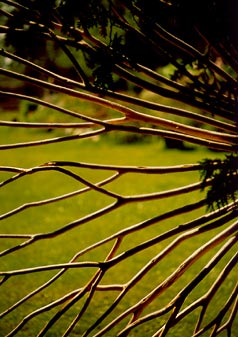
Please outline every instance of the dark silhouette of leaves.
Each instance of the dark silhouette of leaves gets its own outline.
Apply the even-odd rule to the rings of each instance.
[[[216,207],[219,208],[226,205],[231,201],[235,201],[238,196],[238,155],[231,154],[226,156],[224,160],[217,159],[213,160],[209,159],[205,159],[199,163],[202,165],[201,174],[201,178],[203,182],[202,190],[204,189],[206,184],[207,180],[211,179],[211,185],[208,189],[207,194],[207,203],[208,209],[214,210]]]

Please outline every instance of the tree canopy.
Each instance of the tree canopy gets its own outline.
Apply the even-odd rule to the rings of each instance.
[[[78,1],[66,0],[38,1],[23,0],[16,3],[9,1],[1,1],[9,6],[13,6],[11,13],[7,18],[6,45],[13,45],[18,55],[33,59],[38,59],[45,56],[45,40],[53,40],[56,47],[62,49],[69,55],[70,51],[66,48],[82,51],[89,69],[93,69],[92,78],[85,74],[80,65],[82,61],[71,55],[71,61],[77,72],[89,83],[99,89],[112,88],[112,73],[116,73],[120,76],[128,78],[125,71],[129,68],[141,71],[140,66],[144,66],[154,69],[162,64],[173,63],[177,70],[176,76],[188,75],[185,66],[197,60],[199,68],[207,67],[214,72],[214,68],[208,62],[214,61],[221,56],[223,63],[237,71],[237,31],[236,27],[237,17],[237,5],[234,0],[224,1],[190,1],[186,0],[166,1],[157,0],[153,1],[136,0],[132,1],[105,0],[91,1],[82,0]],[[199,90],[204,90],[206,80],[205,76],[197,81],[192,80]],[[218,86],[222,86],[221,80]],[[214,88],[216,84],[214,80]]]

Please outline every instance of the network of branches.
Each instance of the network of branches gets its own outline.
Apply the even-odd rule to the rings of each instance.
[[[60,335],[104,336],[126,336],[132,333],[139,335],[143,325],[152,326],[148,333],[152,336],[170,336],[191,314],[196,313],[194,329],[189,336],[201,336],[209,331],[212,337],[226,332],[228,337],[233,337],[238,305],[238,286],[234,276],[237,262],[238,133],[238,83],[237,78],[238,68],[237,5],[235,0],[224,1],[204,0],[132,0],[79,0],[1,0],[0,5],[0,77],[0,96],[2,102],[15,100],[26,103],[27,111],[13,120],[1,117],[0,128],[23,129],[29,134],[34,130],[45,130],[40,139],[7,141],[0,145],[2,152],[22,151],[22,166],[2,164],[0,170],[3,175],[0,187],[3,192],[8,188],[14,193],[14,185],[51,172],[75,182],[77,188],[59,190],[40,200],[23,201],[12,209],[2,212],[3,231],[0,238],[4,243],[0,257],[7,260],[7,267],[0,271],[2,290],[10,289],[23,276],[45,273],[46,277],[40,285],[35,281],[34,289],[26,289],[24,294],[16,294],[15,300],[1,307],[0,326],[11,320],[15,313],[22,311],[17,322],[5,335],[12,336],[21,332],[38,317],[50,312],[46,319],[39,319],[42,323],[38,336],[44,336],[52,329]],[[39,147],[112,135],[129,135],[129,139],[163,139],[167,145],[172,144],[184,149],[188,146],[207,149],[218,154],[218,159],[202,159],[195,163],[171,165],[130,165],[114,164],[113,147],[108,163],[94,162],[95,153],[91,153],[91,162],[48,159],[35,166],[25,167],[24,154],[30,147],[33,158]],[[52,216],[50,229],[38,230],[32,225],[21,233],[14,220],[33,209],[36,219],[40,218],[41,210],[48,205],[57,205],[63,201],[87,198],[87,203],[93,203],[90,196],[93,191],[96,202],[91,211],[63,224]],[[70,258],[57,257],[57,261],[48,258],[47,263],[40,259],[33,266],[27,262],[15,269],[13,260],[22,252],[35,253],[39,244],[56,241],[73,231],[80,243],[78,250],[72,251]],[[151,202],[158,202],[158,213],[137,220],[132,224],[121,218],[121,227],[104,233],[102,237],[94,235],[92,241],[81,239],[81,228],[88,226],[87,232],[97,233],[95,221],[102,222],[129,207],[143,207]],[[85,281],[69,290],[66,286],[62,294],[48,301],[48,290],[73,271]],[[179,245],[189,252],[167,275],[155,277],[161,263],[171,264],[170,254],[176,254]],[[119,280],[111,280],[109,275],[135,257],[141,255],[149,257],[129,275],[117,274]],[[129,177],[139,182],[142,176],[148,182],[142,191],[123,191],[123,179]],[[229,295],[213,315],[209,316],[214,298],[229,283]],[[150,176],[173,180],[174,188],[165,189],[155,185],[151,192],[149,186]],[[93,312],[102,298],[100,294],[106,294],[107,302],[91,319],[86,327],[80,325],[89,312]],[[198,172],[198,180],[178,187],[177,175],[188,174]],[[133,293],[145,279],[149,279],[150,286],[138,297],[133,298]],[[24,307],[43,293],[41,306]],[[183,278],[198,262],[197,270],[186,283]],[[211,284],[196,293],[210,275],[216,275]],[[75,103],[64,107],[59,97],[66,98]],[[163,211],[160,202],[169,199],[169,209]],[[200,245],[196,247],[196,237],[207,235]],[[64,318],[68,318],[62,330],[57,330]],[[177,291],[173,292],[173,284],[181,284]],[[84,171],[94,173],[93,177],[84,175]],[[86,110],[82,102],[92,104]],[[31,119],[31,109],[36,110],[33,114],[36,118]],[[52,123],[51,114],[58,117]],[[190,252],[189,240],[194,240]],[[102,173],[103,178],[98,178],[97,172]]]

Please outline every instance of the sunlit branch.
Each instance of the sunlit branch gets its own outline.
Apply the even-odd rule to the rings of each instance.
[[[148,101],[139,99],[139,98],[116,92],[110,92],[110,89],[106,94],[106,96],[130,103],[149,108],[150,109],[176,115],[194,119],[203,123],[217,127],[222,129],[226,129],[232,131],[236,131],[235,127],[230,124],[221,121],[217,121],[214,119],[203,115],[169,106],[165,106],[157,103],[149,102]],[[13,54],[7,52],[3,50],[0,50],[0,54],[10,58],[28,66],[48,76],[68,85],[72,85],[80,89],[84,90],[85,86],[78,82],[59,75],[55,73],[37,65],[36,64],[21,58]],[[88,92],[94,93],[93,87],[92,89],[87,89]],[[27,97],[25,99],[31,100],[35,98],[25,96]],[[149,71],[155,74],[150,69],[146,69],[147,73]],[[18,94],[14,97],[24,97]],[[9,94],[6,92],[0,92],[3,94]],[[54,106],[55,110],[60,107]],[[141,67],[145,72],[145,67]],[[34,101],[39,104],[40,102]]]
[[[204,206],[206,200],[202,200],[193,204],[190,204],[159,215],[150,219],[146,220],[142,222],[126,228],[90,246],[78,252],[75,256],[75,260],[84,254],[118,237],[124,237],[128,235],[132,234],[137,231],[142,230],[148,227],[163,221],[174,217],[175,216],[184,214],[195,210],[200,208]],[[209,215],[204,215],[199,218],[187,223],[181,224],[166,232],[143,244],[143,248],[147,248],[152,244],[156,244],[174,236],[181,233],[191,229],[199,225],[202,225],[225,214],[230,211],[231,203],[228,207],[223,208],[208,214]]]
[[[0,94],[5,95],[9,97],[18,98],[22,100],[26,100],[33,103],[44,106],[49,108],[60,112],[67,115],[81,119],[83,121],[88,122],[88,124],[86,123],[79,124],[81,128],[86,127],[94,127],[99,125],[104,126],[112,124],[120,124],[126,121],[125,117],[119,118],[113,118],[105,121],[101,120],[81,114],[79,113],[59,106],[45,101],[38,98],[12,92],[0,91]],[[43,123],[17,122],[10,122],[2,121],[4,126],[5,125],[6,125],[18,127],[34,127],[38,125],[48,125],[47,123]],[[51,123],[50,126],[53,124],[55,123]]]
[[[34,234],[31,235],[30,239],[18,245],[11,248],[5,250],[0,253],[0,256],[3,256],[9,254],[25,247],[38,241],[39,240],[47,239],[56,237],[64,233],[84,224],[99,217],[112,211],[122,206],[121,202],[115,201],[117,202],[112,203],[107,206],[87,215],[77,220],[73,221],[66,225],[51,232],[46,233]]]
[[[52,198],[26,203],[8,212],[1,215],[0,216],[0,220],[2,220],[9,217],[14,215],[28,208],[33,207],[41,206],[59,201],[60,200],[64,200],[89,191],[90,189],[91,191],[91,187],[88,186],[78,190],[68,193]],[[99,182],[95,183],[96,186],[102,186],[114,180],[118,177],[117,173],[107,178],[106,179]]]
[[[176,173],[200,170],[202,165],[198,164],[188,164],[169,166],[131,166],[123,165],[125,166],[112,165],[108,165],[88,163],[79,162],[65,161],[51,161],[51,162],[43,164],[43,166],[66,166],[71,167],[86,168],[96,170],[107,170],[112,171],[110,170],[116,171],[119,173],[128,173],[151,174],[159,174]]]
[[[213,131],[203,130],[194,127],[188,126],[162,118],[155,116],[149,116],[145,114],[141,113],[130,108],[124,107],[117,103],[113,103],[101,98],[93,96],[88,94],[84,94],[71,89],[61,87],[61,86],[50,83],[32,78],[28,76],[24,76],[20,74],[15,73],[14,76],[30,81],[37,83],[49,88],[55,89],[58,91],[64,92],[77,97],[88,100],[97,102],[106,106],[114,109],[119,112],[121,112],[128,118],[133,121],[142,121],[148,123],[153,123],[162,127],[168,128],[173,131],[184,133],[184,134],[201,138],[204,138],[211,141],[218,141],[224,143],[228,142],[228,144],[236,144],[237,139],[237,135],[231,135],[217,132]],[[3,73],[13,73],[2,69]]]
[[[88,261],[90,262],[80,262],[68,263],[64,263],[52,265],[41,266],[17,270],[5,271],[0,271],[0,276],[13,276],[26,274],[35,273],[43,271],[56,270],[64,268],[64,269],[81,268],[102,268],[103,270],[103,263],[99,262],[94,262]]]
[[[220,275],[216,280],[210,289],[206,294],[196,301],[193,302],[193,304],[183,310],[179,313],[182,305],[192,288],[199,284],[202,280],[214,267],[234,245],[236,245],[238,239],[236,235],[228,241],[202,270],[196,278],[190,282],[188,286],[179,293],[173,301],[175,309],[172,312],[170,317],[164,326],[153,336],[165,336],[169,329],[179,322],[180,320],[193,310],[200,305],[202,306],[202,311],[199,318],[199,323],[196,328],[195,332],[199,330],[199,327],[201,323],[209,303],[215,294],[221,284],[228,275],[230,271],[234,268],[234,264],[237,258],[238,254],[232,258]]]
[[[95,293],[98,289],[97,290],[98,285],[103,277],[105,273],[105,270],[98,270],[95,274],[94,276],[89,283],[85,285],[85,289],[89,289],[89,293],[86,301],[83,307],[76,317],[75,317],[73,321],[65,332],[64,336],[68,336],[74,327],[79,321],[87,309],[92,300]],[[106,258],[105,261],[111,260],[116,253],[116,252],[119,248],[122,240],[119,236],[115,242],[115,243]]]
[[[235,256],[231,259],[209,290],[200,298],[187,307],[178,314],[180,308],[184,301],[192,290],[205,278],[207,274],[211,272],[216,264],[218,264],[220,260],[236,243],[237,239],[233,237],[229,240],[198,274],[190,283],[169,302],[167,306],[162,309],[156,311],[146,315],[142,317],[138,317],[129,324],[121,331],[119,335],[123,336],[124,333],[128,332],[137,326],[154,319],[162,316],[166,312],[171,311],[171,317],[163,327],[157,331],[157,333],[153,336],[162,336],[162,333],[166,334],[170,328],[177,324],[181,320],[188,314],[195,310],[199,306],[201,305],[206,308],[214,295],[218,290],[222,283],[229,274],[234,267],[235,261],[237,257]],[[200,324],[196,326],[195,333],[199,328]],[[201,315],[200,314],[199,322],[201,323],[200,319]]]
[[[101,134],[105,132],[104,128],[101,129],[93,131],[87,131],[77,135],[72,135],[68,136],[58,137],[48,139],[44,139],[36,141],[24,142],[19,143],[11,144],[0,145],[0,150],[6,150],[18,148],[22,148],[36,146],[40,146],[48,144],[57,143],[68,141],[76,140],[86,138],[93,137],[93,136]]]
[[[8,335],[8,337],[14,336],[18,331],[20,331],[25,324],[38,315],[44,312],[46,312],[58,306],[63,304],[76,295],[80,290],[76,289],[57,300],[51,302],[47,305],[43,306],[27,315],[23,319]]]
[[[150,293],[133,306],[129,308],[111,322],[95,335],[97,337],[101,336],[126,317],[132,313],[141,311],[150,303],[168,288],[181,277],[184,272],[199,258],[212,248],[220,243],[237,231],[238,227],[238,223],[235,223],[220,233],[193,253],[165,280],[160,284]],[[92,325],[85,335],[86,337],[90,331],[91,331],[104,319],[109,315],[129,290],[152,268],[166,255],[185,240],[194,236],[209,230],[211,227],[215,226],[215,222],[201,228],[196,228],[189,230],[182,234],[172,242],[163,250],[143,267],[134,278],[130,280],[124,290],[120,294],[109,309],[103,314],[99,320]],[[124,259],[127,255],[131,256],[131,252],[127,252],[120,255]],[[225,222],[216,221],[218,227]],[[111,262],[117,261],[118,257],[115,257]],[[139,245],[133,250],[138,252]]]
[[[193,335],[193,337],[197,337],[201,335],[206,331],[214,327],[214,332],[216,333],[218,329],[220,324],[221,324],[222,320],[232,305],[232,303],[235,303],[234,307],[237,307],[237,300],[238,288],[238,284],[236,284],[230,296],[221,310],[212,321],[211,321]]]

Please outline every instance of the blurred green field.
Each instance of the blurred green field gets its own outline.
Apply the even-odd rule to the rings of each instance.
[[[201,148],[190,151],[166,150],[162,140],[129,144],[121,144],[107,136],[100,139],[80,140],[43,146],[14,149],[1,151],[1,166],[11,166],[29,168],[51,161],[58,160],[119,165],[158,166],[166,166],[198,162],[202,159],[223,156]],[[1,270],[12,270],[56,263],[66,263],[79,251],[96,242],[121,230],[162,213],[201,199],[204,195],[200,192],[193,192],[183,196],[141,203],[141,202],[129,204],[99,218],[84,224],[53,238],[39,241],[29,246],[5,256],[1,257]],[[21,212],[1,221],[1,233],[7,234],[16,233],[43,233],[53,231],[104,207],[114,200],[93,190],[81,195],[39,207],[29,207]],[[4,186],[0,190],[1,214],[28,203],[58,196],[82,188],[83,184],[59,172],[47,171],[30,175]],[[82,287],[91,277],[96,269],[85,269],[69,270],[52,285],[23,304],[0,320],[0,336],[5,336],[9,330],[18,324],[25,315],[75,289]],[[164,260],[154,268],[127,294],[111,317],[118,314],[141,298],[163,280],[198,247],[219,232],[219,228],[188,240],[177,248]],[[170,189],[199,181],[199,172],[164,175],[142,175],[128,174],[105,187],[124,196]],[[2,311],[45,282],[56,273],[55,270],[12,277],[0,287],[0,311]],[[103,277],[102,284],[124,284],[151,259],[163,249],[173,239],[169,239],[129,258],[114,267]],[[192,213],[160,222],[129,235],[124,239],[118,253],[125,251],[178,225],[204,214],[206,209],[202,208]],[[170,290],[151,303],[146,312],[156,310],[166,304],[182,287],[188,283],[215,253],[219,247],[216,247],[193,265]],[[118,293],[99,292],[79,324],[71,336],[79,336],[105,309]],[[19,142],[54,136],[54,133],[30,130],[26,133],[21,129],[2,128],[0,136],[1,144]],[[45,321],[49,320],[56,308],[37,316],[25,325],[17,336],[36,336]],[[82,301],[71,308],[53,328],[48,332],[46,336],[61,336],[66,327],[82,306]],[[221,288],[209,312],[213,316],[220,304],[224,303],[234,285],[236,273],[230,273],[225,286]],[[218,273],[224,266],[232,252],[230,252],[200,286],[197,287],[188,299],[188,303],[192,301],[213,283]],[[100,261],[104,259],[112,247],[112,241],[105,245],[87,253],[78,259],[78,261]],[[194,326],[196,315],[190,315],[176,329],[170,337],[189,337]],[[74,169],[74,172],[93,182],[106,178],[111,172],[85,169]],[[133,330],[130,336],[149,336],[160,326],[162,321],[154,320]],[[22,242],[22,239],[0,239],[1,251]],[[1,181],[11,177],[13,173],[0,172]],[[107,336],[115,336],[116,332],[112,330]]]

